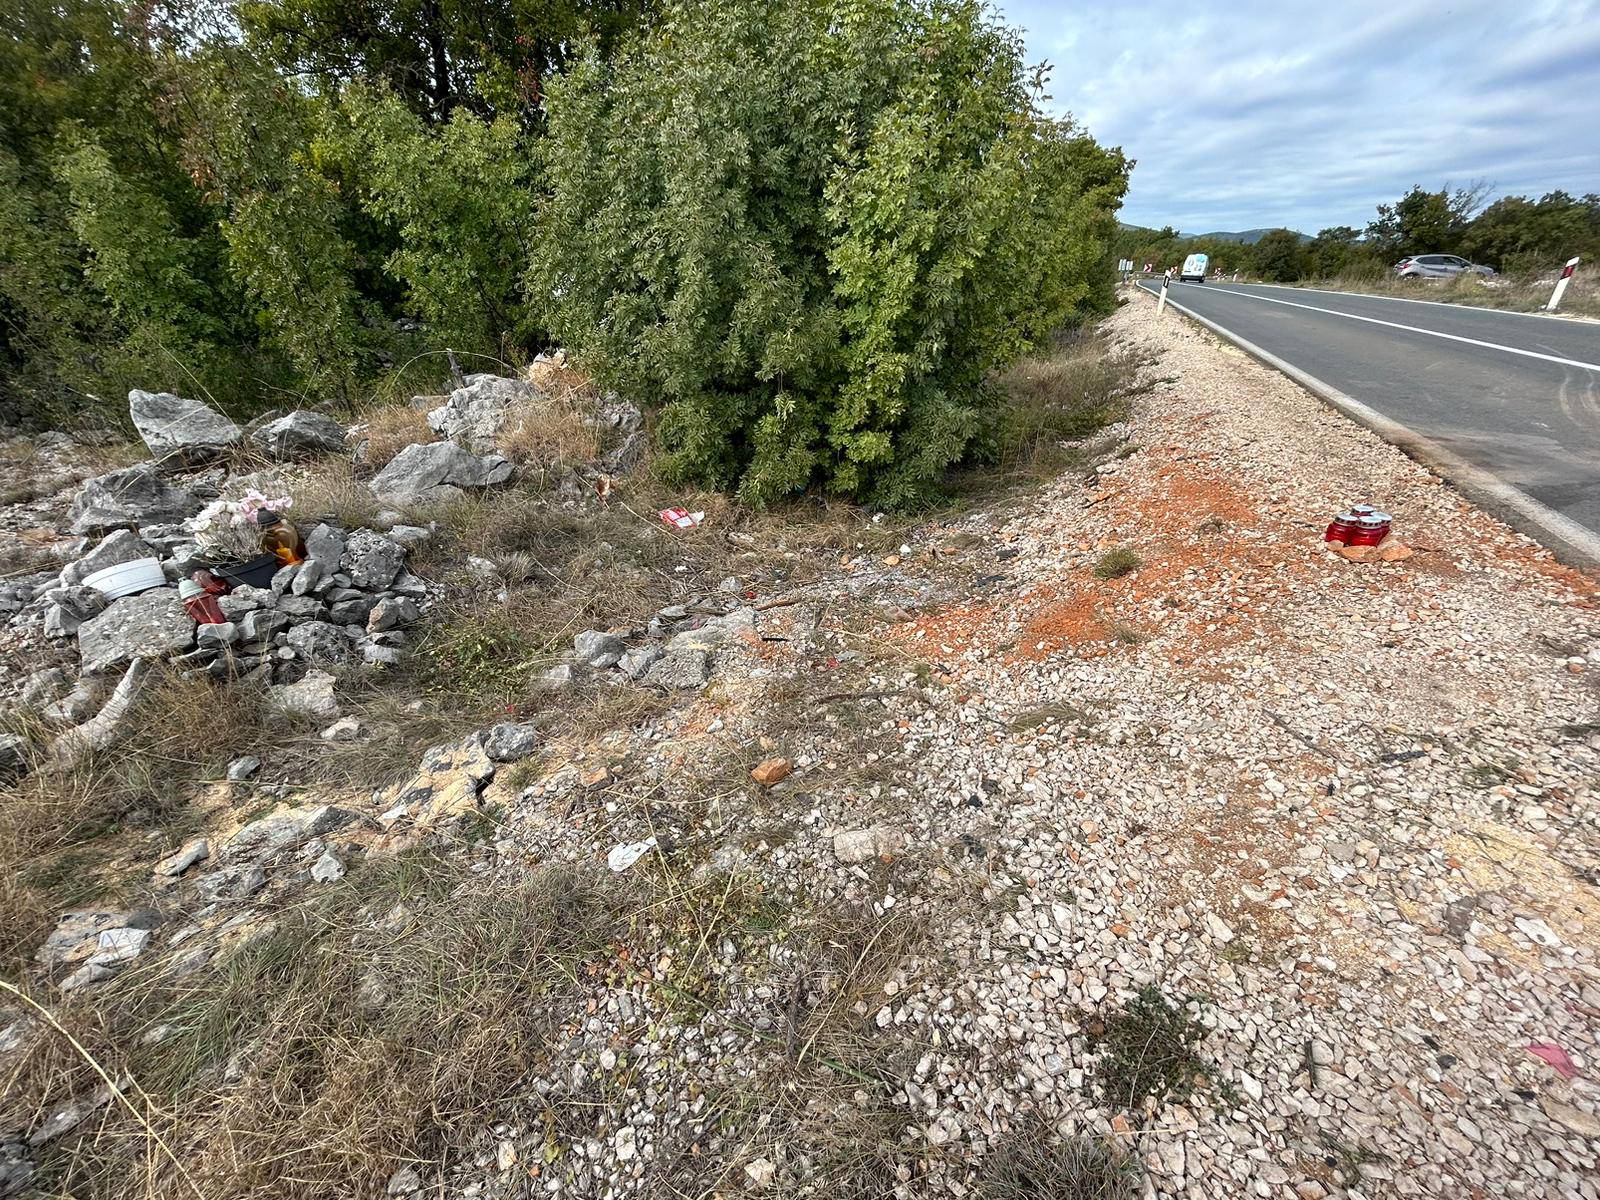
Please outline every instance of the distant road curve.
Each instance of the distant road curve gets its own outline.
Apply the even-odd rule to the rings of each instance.
[[[1474,499],[1571,560],[1600,567],[1600,322],[1323,290],[1229,283],[1172,284],[1168,301],[1293,377],[1433,466]],[[1159,293],[1158,281],[1138,281],[1144,290]]]

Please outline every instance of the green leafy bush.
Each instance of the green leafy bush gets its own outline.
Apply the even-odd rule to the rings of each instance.
[[[520,126],[509,115],[487,121],[462,108],[440,126],[429,128],[396,94],[362,86],[347,88],[316,147],[321,158],[337,160],[347,175],[358,181],[362,209],[391,228],[395,244],[384,264],[388,273],[406,284],[410,309],[427,322],[437,341],[456,349],[490,352],[527,344],[533,333],[520,286],[531,247],[535,199],[531,157]]]
[[[808,0],[719,0],[672,9],[661,28],[606,63],[590,53],[551,87],[546,179],[531,280],[548,328],[611,384],[662,407],[659,434],[668,476],[737,490],[758,505],[816,483],[881,505],[915,505],[950,464],[983,450],[998,407],[984,380],[1096,297],[1128,162],[1040,109],[1039,79],[1025,71],[1019,38],[968,0]]]

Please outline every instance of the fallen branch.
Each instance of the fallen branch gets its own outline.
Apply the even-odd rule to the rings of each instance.
[[[1267,715],[1271,721],[1310,749],[1336,763],[1342,761],[1339,757],[1297,730],[1292,726],[1280,714],[1267,709]]]

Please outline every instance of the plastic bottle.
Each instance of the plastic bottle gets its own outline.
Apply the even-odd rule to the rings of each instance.
[[[229,585],[206,569],[199,569],[192,573],[191,580],[197,584],[207,593],[214,595],[226,594],[229,590]]]
[[[186,610],[192,619],[198,624],[225,624],[227,619],[216,596],[210,593],[199,583],[192,580],[184,580],[179,583],[179,595]]]
[[[279,513],[263,509],[256,514],[256,522],[260,528],[263,550],[273,554],[285,565],[297,564],[304,561],[305,555],[302,541],[296,527]]]

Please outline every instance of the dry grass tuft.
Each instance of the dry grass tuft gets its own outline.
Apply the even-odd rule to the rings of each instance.
[[[1097,579],[1108,580],[1124,577],[1138,570],[1143,564],[1142,557],[1135,551],[1128,547],[1117,547],[1108,551],[1099,558],[1092,572]]]
[[[208,680],[167,676],[153,679],[135,708],[132,737],[120,747],[92,756],[65,774],[40,770],[0,790],[0,909],[9,915],[0,925],[0,965],[17,961],[42,938],[54,913],[93,894],[95,872],[104,864],[119,833],[162,828],[171,842],[186,823],[182,814],[200,781],[221,778],[229,760],[260,745],[264,723],[264,699],[258,691],[212,683]],[[34,723],[28,734],[42,747],[54,732]]]
[[[398,1164],[413,1163],[426,1178],[450,1145],[478,1132],[488,1116],[517,1112],[526,1078],[548,1067],[563,1024],[581,1017],[592,968],[614,961],[633,905],[616,879],[553,869],[491,882],[430,856],[370,862],[292,909],[278,913],[258,937],[179,981],[152,968],[126,973],[110,985],[116,1003],[102,1005],[93,1023],[73,1030],[109,1069],[133,1077],[157,1127],[208,1197],[374,1195]],[[145,1151],[143,1135],[123,1113],[109,1110],[75,1130],[43,1165],[52,1194],[179,1195],[183,1189]],[[87,1070],[53,1043],[36,1052],[21,1070],[22,1092],[63,1100],[90,1087]],[[164,1039],[147,1043],[140,1034],[163,1025]]]
[[[1126,418],[1131,398],[1144,389],[1138,378],[1141,361],[1129,353],[1112,350],[1098,334],[1082,331],[1060,336],[1047,350],[1025,357],[995,380],[1005,400],[991,457],[1002,472],[1031,477],[1054,474],[1073,463],[1071,446]]]
[[[979,1200],[1134,1200],[1143,1195],[1143,1173],[1137,1158],[1109,1141],[1085,1136],[1058,1139],[1043,1122],[1035,1119],[989,1152],[976,1193]]]
[[[605,447],[601,428],[594,419],[600,394],[587,380],[567,378],[570,372],[549,380],[543,400],[515,406],[509,410],[497,440],[501,453],[519,465],[548,468],[561,464],[570,466],[592,462],[600,456]]]
[[[436,441],[436,436],[427,422],[425,411],[405,403],[397,403],[369,408],[360,414],[359,420],[361,427],[352,440],[365,440],[366,448],[363,457],[363,469],[374,474],[409,445]]]
[[[312,461],[287,473],[286,479],[294,499],[294,508],[290,515],[306,531],[319,521],[331,521],[348,530],[371,524],[381,507],[371,489],[354,475],[348,459],[330,456]]]

